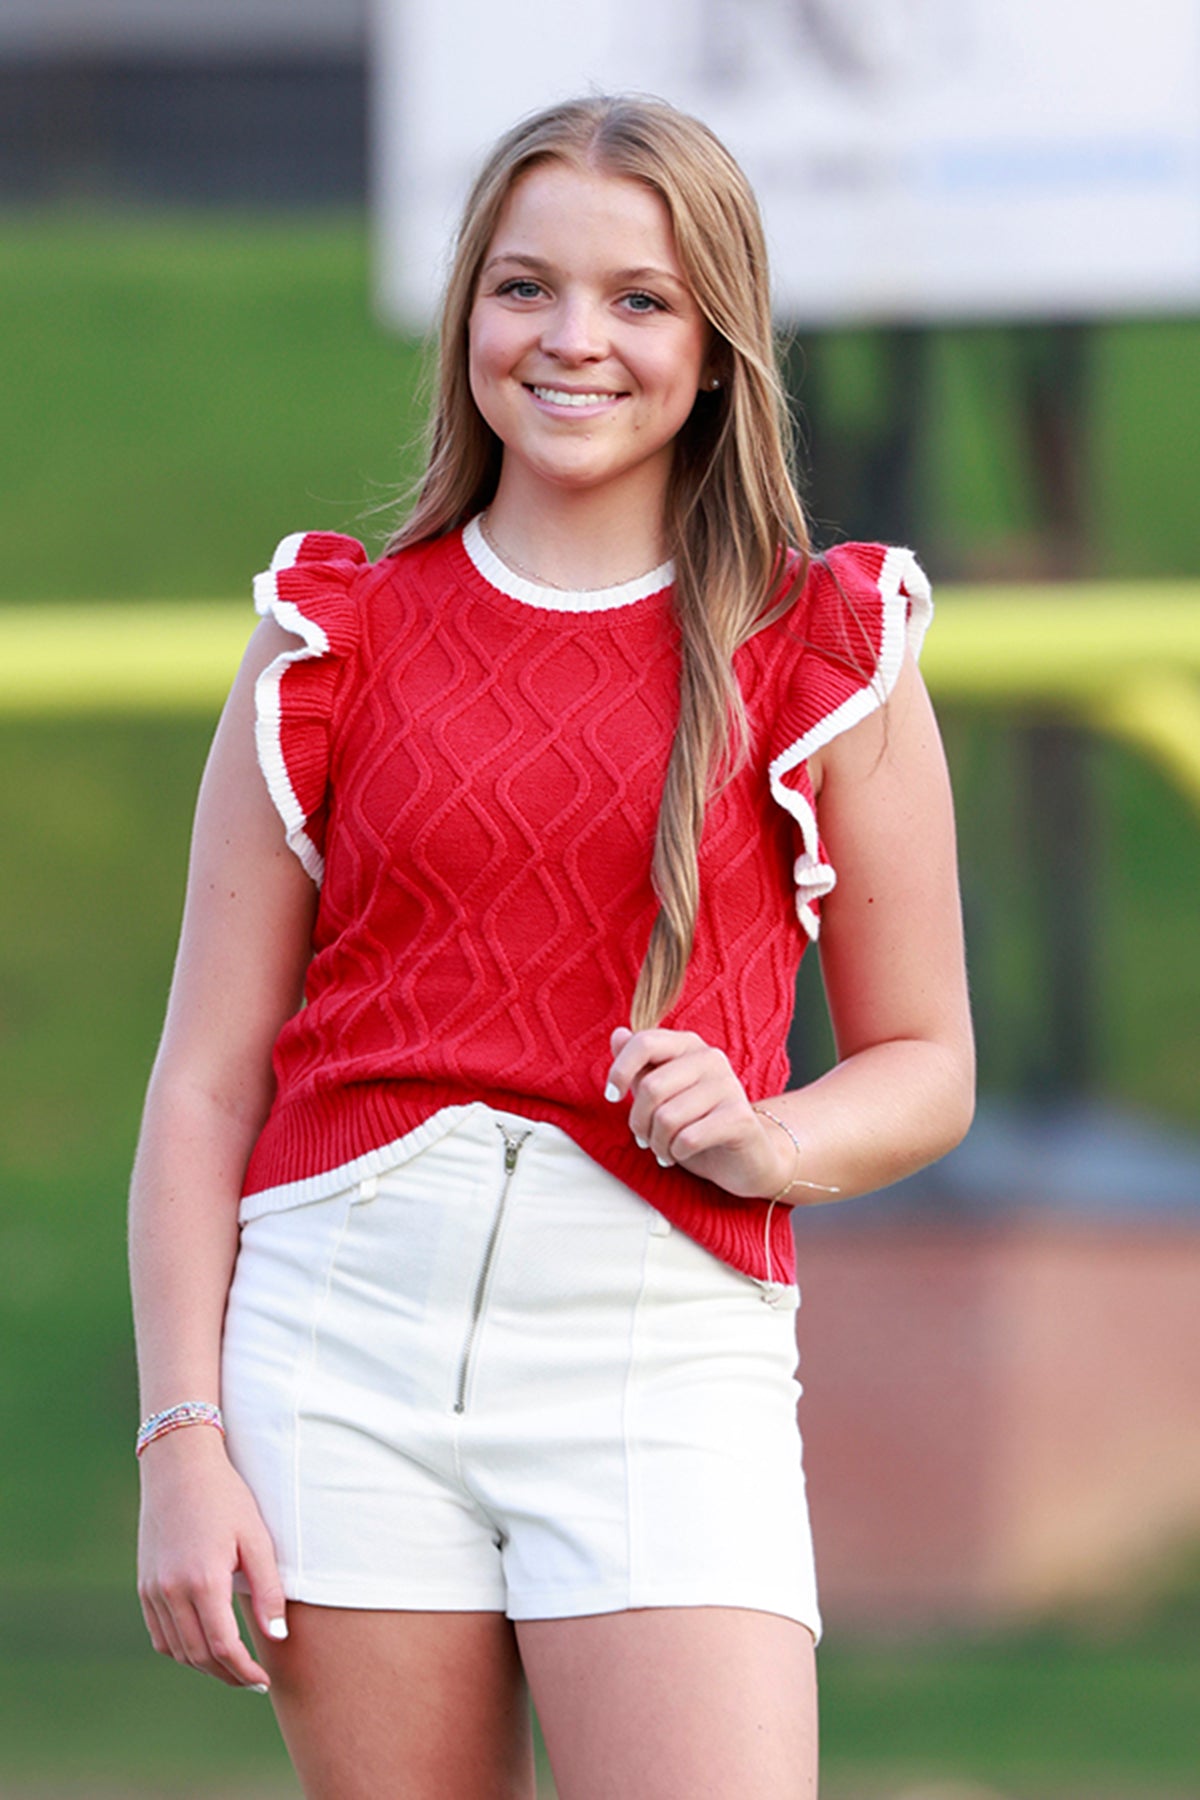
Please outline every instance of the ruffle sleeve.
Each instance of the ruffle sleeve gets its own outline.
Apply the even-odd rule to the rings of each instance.
[[[807,762],[811,755],[884,704],[895,686],[906,651],[918,656],[933,610],[929,582],[909,549],[846,543],[813,564],[797,623],[805,638],[795,671],[774,723],[769,779],[772,796],[798,825],[799,848],[794,867],[797,913],[810,940],[818,937],[820,902],[836,885],[836,874],[821,843]]]
[[[256,743],[258,759],[268,790],[285,828],[286,841],[316,884],[323,879],[331,739],[339,684],[359,640],[359,612],[351,590],[368,563],[366,550],[355,539],[329,532],[295,533],[281,540],[268,569],[254,578],[255,609],[301,640],[298,647],[283,652],[263,670],[256,683]]]

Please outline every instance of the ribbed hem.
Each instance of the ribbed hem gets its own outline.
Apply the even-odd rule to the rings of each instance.
[[[560,1128],[586,1155],[657,1209],[667,1220],[721,1260],[754,1279],[790,1286],[797,1276],[789,1206],[755,1198],[739,1198],[678,1167],[663,1169],[632,1141],[614,1109],[613,1122],[550,1101],[481,1088],[466,1096],[461,1089],[430,1083],[382,1082],[343,1088],[275,1109],[251,1157],[239,1213],[242,1223],[268,1212],[311,1203],[406,1161],[451,1131],[472,1101]]]

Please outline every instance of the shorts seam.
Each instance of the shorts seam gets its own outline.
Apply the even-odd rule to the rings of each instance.
[[[321,1324],[328,1308],[336,1267],[354,1211],[353,1199],[354,1189],[345,1189],[341,1195],[345,1212],[330,1251],[320,1292],[313,1306],[310,1325],[308,1353],[303,1368],[298,1370],[294,1387],[292,1409],[292,1454],[293,1488],[292,1496],[293,1528],[297,1578],[303,1580],[304,1554],[302,1530],[301,1415],[302,1395],[315,1377],[318,1361]]]
[[[636,1587],[635,1561],[640,1534],[635,1525],[638,1506],[638,1481],[633,1452],[631,1418],[639,1372],[642,1318],[650,1277],[653,1247],[658,1240],[651,1229],[655,1213],[648,1211],[645,1224],[639,1285],[630,1320],[629,1350],[622,1401],[622,1450],[624,1459],[626,1550],[624,1578],[627,1597]]]

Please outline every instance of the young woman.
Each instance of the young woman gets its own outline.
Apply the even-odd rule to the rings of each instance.
[[[149,1096],[132,1197],[133,1273],[143,1381],[141,1597],[155,1648],[234,1685],[269,1688],[306,1794],[332,1797],[531,1795],[530,1689],[563,1800],[800,1796],[815,1792],[815,1593],[795,1415],[792,1205],[880,1187],[944,1153],[968,1125],[973,1080],[949,794],[936,728],[913,660],[928,616],[928,587],[908,553],[848,545],[815,560],[787,468],[760,221],[743,175],[706,128],[661,103],[617,98],[567,103],[521,124],[500,143],[470,196],[446,299],[431,460],[415,512],[378,564],[332,533],[287,539],[255,591],[263,614],[218,731],[199,802],[178,971]],[[839,1061],[819,1082],[787,1093],[785,1046],[799,954],[817,929]],[[246,1593],[254,1653],[237,1636],[233,1587]]]

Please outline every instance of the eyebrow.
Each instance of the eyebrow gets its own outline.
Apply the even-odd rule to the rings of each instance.
[[[652,265],[642,266],[612,271],[609,278],[616,283],[631,283],[647,281],[658,283],[667,283],[682,290],[686,284],[668,270]],[[488,260],[481,273],[486,274],[497,265],[512,264],[540,273],[551,273],[554,267],[544,259],[520,252],[504,252]]]

